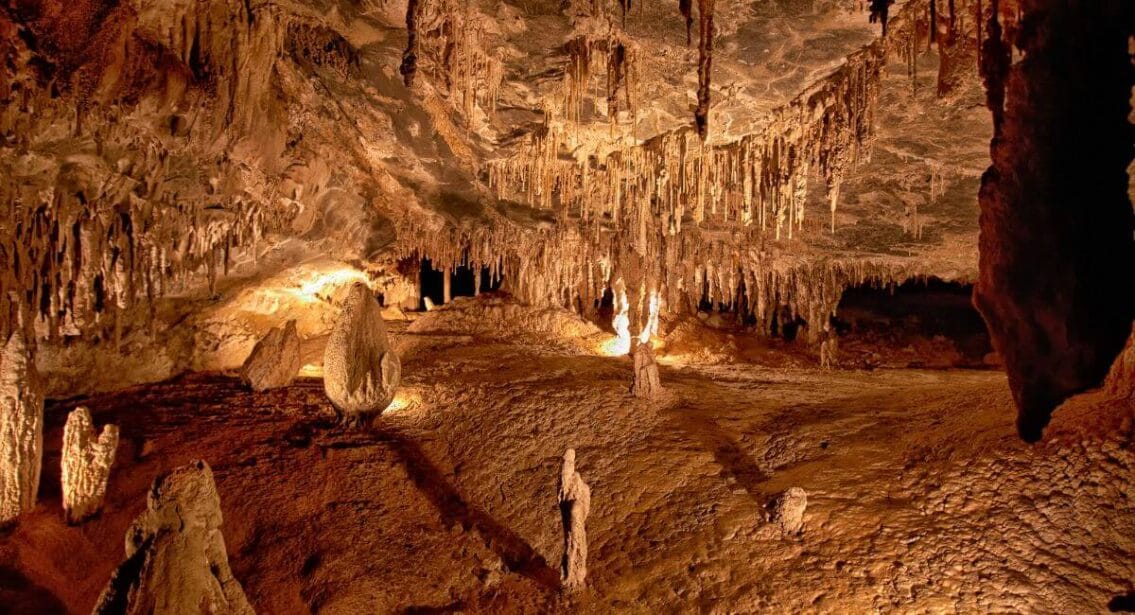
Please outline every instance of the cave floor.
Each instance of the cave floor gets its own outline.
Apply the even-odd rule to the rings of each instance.
[[[221,494],[231,566],[258,612],[264,613],[493,612],[974,612],[1094,612],[1129,597],[1135,577],[1135,504],[1128,496],[1134,454],[1129,445],[1089,435],[1076,442],[1028,447],[1014,436],[1010,395],[1001,373],[968,371],[770,369],[751,365],[663,366],[664,402],[644,402],[628,396],[631,361],[570,352],[523,338],[507,341],[464,336],[403,334],[405,388],[397,405],[364,431],[337,427],[319,379],[302,379],[286,389],[252,394],[230,376],[201,374],[96,397],[49,404],[43,486],[38,508],[0,539],[0,602],[16,613],[88,612],[123,553],[124,535],[155,474],[198,457],[212,464]],[[90,407],[97,423],[117,422],[123,436],[103,515],[78,528],[62,522],[58,478],[60,440],[65,413],[79,403]],[[569,446],[577,449],[579,470],[592,489],[587,590],[570,598],[559,595],[557,569],[562,539],[556,497],[560,458]],[[770,497],[792,486],[808,491],[804,532],[785,537],[762,517]]]

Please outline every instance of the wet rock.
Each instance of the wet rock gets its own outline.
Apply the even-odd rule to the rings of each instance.
[[[636,343],[633,351],[634,363],[634,382],[631,388],[632,393],[636,398],[655,399],[662,395],[663,389],[660,380],[656,360],[651,343]]]
[[[301,367],[300,343],[295,320],[290,320],[282,327],[274,327],[255,346],[241,368],[241,380],[255,391],[261,391],[286,386],[291,383],[294,377]]]
[[[106,425],[101,434],[97,436],[89,410],[84,407],[79,407],[70,413],[64,428],[61,467],[61,483],[63,495],[63,505],[67,522],[73,524],[78,523],[98,512],[101,508],[119,439],[118,427],[112,424]]]
[[[783,493],[772,502],[770,521],[778,526],[785,535],[793,535],[802,531],[805,511],[807,506],[807,493],[799,487],[793,487]]]
[[[126,559],[113,574],[93,610],[94,615],[138,615],[154,613],[246,615],[254,612],[229,566],[221,525],[223,521],[219,498],[210,467],[204,461],[196,460],[156,479],[149,493],[146,510],[135,519],[126,536]]]
[[[584,588],[587,571],[586,565],[587,555],[586,521],[590,508],[590,489],[575,469],[576,455],[574,449],[568,449],[564,454],[558,495],[564,532],[564,546],[561,567],[561,580],[563,588],[568,591],[575,591]]]
[[[379,305],[365,284],[358,283],[353,286],[344,303],[343,309],[327,343],[324,358],[324,389],[343,420],[355,423],[371,414],[380,412],[390,404],[394,397],[401,375],[400,361],[388,338]]]
[[[43,405],[44,401],[42,385],[22,333],[17,330],[11,335],[0,353],[0,524],[6,524],[34,507],[41,474],[43,439]]]

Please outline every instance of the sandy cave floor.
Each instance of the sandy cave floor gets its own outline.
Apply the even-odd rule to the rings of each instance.
[[[255,395],[225,375],[197,375],[96,397],[49,404],[45,473],[39,505],[0,544],[0,610],[15,613],[88,612],[123,553],[123,537],[154,475],[200,456],[213,465],[223,503],[224,531],[233,570],[259,613],[512,612],[1091,612],[1130,598],[1135,576],[1135,505],[1129,495],[1134,454],[1129,444],[1088,435],[1078,441],[1027,447],[1014,436],[1010,396],[1002,373],[969,371],[771,369],[748,365],[662,367],[662,379],[673,398],[659,405],[630,398],[631,361],[574,352],[548,344],[396,330],[405,351],[403,407],[382,416],[368,432],[337,428],[319,379],[304,379],[285,389]],[[104,514],[79,528],[62,522],[58,478],[60,437],[66,412],[79,403],[90,406],[97,423],[120,423],[123,435]],[[556,499],[560,457],[567,447],[577,448],[580,472],[592,488],[588,590],[570,600],[559,595],[557,565],[562,543]],[[769,497],[796,485],[809,493],[803,534],[786,538],[762,519]]]

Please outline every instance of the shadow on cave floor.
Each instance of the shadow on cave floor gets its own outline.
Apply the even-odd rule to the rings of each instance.
[[[1135,613],[1135,590],[1125,594],[1121,594],[1114,597],[1108,602],[1107,608],[1109,612]]]
[[[32,582],[20,572],[0,565],[0,611],[8,615],[42,615],[54,613],[67,613],[66,607],[56,596],[46,589]]]
[[[665,413],[666,419],[680,431],[699,443],[712,453],[714,459],[722,468],[723,478],[731,477],[745,490],[758,506],[765,506],[769,495],[760,485],[770,478],[742,448],[736,438],[724,429],[709,415],[685,403],[681,403]]]
[[[524,539],[479,508],[466,502],[440,471],[430,460],[418,444],[395,429],[379,427],[375,431],[375,436],[381,439],[393,449],[403,462],[409,476],[419,490],[437,510],[448,527],[459,523],[464,530],[475,529],[485,541],[487,546],[496,553],[510,570],[517,572],[534,581],[542,587],[551,590],[559,590],[559,574]]]

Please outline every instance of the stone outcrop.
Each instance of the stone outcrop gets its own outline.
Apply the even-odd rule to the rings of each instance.
[[[792,487],[773,500],[771,508],[770,521],[778,526],[784,535],[793,535],[799,533],[803,528],[804,515],[807,505],[807,493],[799,487]]]
[[[1107,394],[1122,398],[1135,396],[1135,325],[1134,323],[1126,345],[1113,364],[1105,381],[1104,389]]]
[[[41,474],[43,439],[43,390],[35,365],[21,332],[17,330],[9,338],[0,353],[0,524],[6,524],[34,507]]]
[[[109,424],[104,427],[101,435],[97,435],[89,409],[80,406],[70,413],[64,428],[61,467],[61,482],[66,522],[76,524],[97,513],[101,508],[119,439],[119,431],[117,425]]]
[[[1135,76],[1129,53],[1130,2],[1071,3],[1060,0],[1021,0],[1022,36],[1011,37],[996,17],[990,19],[981,63],[996,131],[991,146],[992,164],[983,177],[980,193],[980,273],[973,300],[989,327],[993,347],[1002,355],[1018,410],[1017,429],[1026,441],[1038,441],[1055,407],[1071,395],[1100,385],[1128,336],[1135,313],[1135,285],[1115,275],[1135,265],[1135,222],[1129,192],[1128,167],[1132,160],[1135,128],[1129,121],[1131,91]]]
[[[558,496],[564,532],[564,544],[561,565],[561,580],[563,588],[568,591],[575,591],[584,588],[587,571],[587,555],[586,520],[590,510],[590,489],[575,469],[576,455],[574,449],[569,449],[564,453]]]
[[[196,460],[156,479],[149,493],[146,510],[135,519],[126,536],[126,559],[113,574],[93,610],[94,615],[139,615],[151,613],[250,615],[254,612],[229,566],[224,539],[221,531],[222,519],[220,500],[210,467],[204,461]]]
[[[655,399],[662,395],[663,389],[660,383],[658,368],[651,342],[636,342],[632,351],[634,364],[634,381],[630,391],[636,398]]]
[[[300,340],[297,332],[295,320],[290,320],[282,327],[274,327],[257,343],[241,368],[241,380],[255,391],[262,391],[286,386],[290,384],[302,365],[300,350]]]
[[[343,420],[349,422],[356,422],[385,409],[392,401],[401,376],[400,361],[388,338],[379,305],[366,284],[358,283],[353,286],[345,300],[342,311],[328,340],[324,356],[324,389]]]

